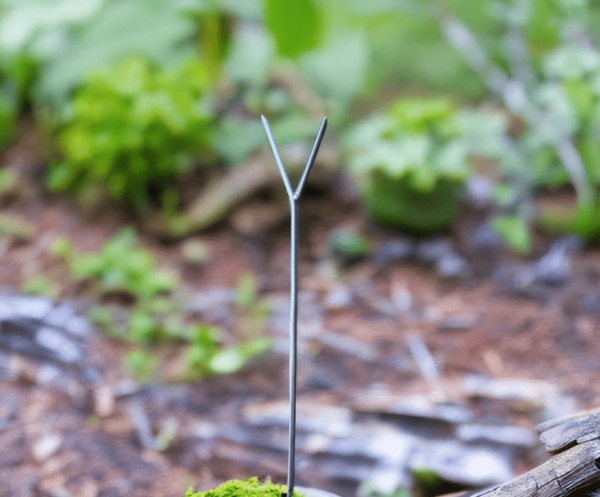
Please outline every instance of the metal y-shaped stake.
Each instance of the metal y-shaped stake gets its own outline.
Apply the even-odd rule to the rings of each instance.
[[[297,312],[298,304],[297,300],[298,288],[297,280],[298,268],[297,254],[298,248],[298,206],[300,197],[315,160],[327,126],[327,118],[323,119],[307,163],[295,191],[293,191],[290,181],[282,161],[267,119],[261,115],[262,122],[281,175],[289,199],[291,215],[290,282],[290,348],[289,371],[290,416],[289,425],[288,464],[287,487],[287,497],[292,497],[294,492],[295,460],[296,416],[296,384],[297,368],[296,364],[297,354]]]

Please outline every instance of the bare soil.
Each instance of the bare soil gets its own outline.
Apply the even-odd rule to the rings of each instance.
[[[437,386],[424,376],[410,353],[406,336],[421,337],[437,364],[442,391],[450,400],[465,402],[456,386],[467,376],[539,380],[557,385],[562,392],[576,400],[578,409],[600,406],[600,343],[598,339],[600,306],[600,250],[590,246],[571,258],[571,274],[564,284],[533,286],[523,293],[495,276],[499,267],[529,263],[503,251],[475,252],[466,247],[471,221],[464,221],[449,238],[475,269],[470,276],[451,279],[440,277],[433,267],[412,261],[379,262],[372,256],[345,267],[331,258],[328,239],[333,228],[343,225],[359,226],[370,238],[373,253],[400,235],[369,225],[356,201],[344,201],[330,191],[308,190],[302,216],[300,285],[308,300],[300,315],[300,397],[346,407],[375,387],[408,394],[428,394]],[[62,386],[38,381],[41,364],[27,357],[10,355],[2,366],[12,371],[0,383],[0,496],[155,497],[181,497],[189,485],[206,489],[228,478],[269,477],[284,483],[287,462],[276,452],[245,461],[227,452],[239,449],[223,439],[216,447],[203,432],[221,425],[234,426],[248,404],[287,399],[287,360],[284,353],[274,351],[253,361],[238,374],[207,379],[191,384],[151,384],[123,393],[125,374],[120,364],[128,346],[96,333],[86,344],[89,360],[101,374],[101,380],[91,383],[66,370]],[[27,240],[5,242],[0,259],[0,286],[16,292],[27,278],[40,272],[53,281],[65,282],[66,268],[44,250],[55,237],[66,236],[78,251],[95,251],[122,226],[136,222],[115,207],[86,216],[70,199],[39,191],[40,164],[21,154],[7,157],[7,166],[18,171],[23,183],[21,193],[1,199],[2,213],[18,216],[34,226],[34,236]],[[142,235],[143,245],[153,251],[162,266],[182,270],[184,292],[192,297],[216,287],[234,288],[241,274],[251,272],[260,282],[261,297],[284,316],[288,281],[288,228],[285,221],[254,237],[240,234],[226,221],[198,237],[211,248],[211,262],[194,269],[182,259],[180,245]],[[146,419],[152,434],[160,433],[166,419],[175,419],[179,433],[164,451],[144,447],[141,424]],[[530,427],[541,420],[539,413],[514,409],[508,414],[520,425]],[[470,400],[468,405],[481,417],[491,414],[501,406]],[[277,343],[285,344],[287,329],[283,326],[268,326]],[[63,298],[81,298],[82,288],[67,284]],[[299,469],[300,483],[311,485],[310,478]],[[287,205],[274,202],[271,209],[285,209]],[[320,333],[334,338],[329,342],[320,339]],[[344,297],[337,304],[334,295]]]

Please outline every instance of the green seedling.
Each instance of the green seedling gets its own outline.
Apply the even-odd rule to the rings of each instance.
[[[58,297],[60,293],[60,287],[45,276],[41,274],[38,274],[30,277],[24,280],[21,286],[21,290],[26,294],[47,296],[53,298]]]
[[[356,231],[347,229],[338,229],[333,232],[330,237],[330,249],[335,258],[345,265],[360,259],[367,255],[369,250],[369,244],[368,239]]]
[[[69,242],[63,239],[56,240],[52,247],[52,252],[66,261],[75,279],[87,279],[102,297],[115,292],[124,292],[133,298],[128,305],[101,305],[94,307],[90,314],[92,321],[112,336],[136,344],[142,344],[150,348],[133,350],[124,358],[124,366],[138,381],[150,381],[154,376],[158,360],[150,347],[169,342],[185,343],[185,369],[182,373],[183,379],[198,379],[209,375],[228,374],[239,370],[252,358],[268,350],[272,340],[265,338],[253,338],[226,344],[219,329],[208,325],[199,325],[187,319],[181,305],[171,295],[179,280],[179,274],[157,270],[155,260],[151,253],[136,246],[136,236],[134,230],[126,229],[119,232],[105,244],[98,254],[75,254]],[[256,282],[252,276],[246,274],[240,280],[236,294],[236,305],[242,312],[241,319],[249,319],[256,324],[257,316],[263,317],[262,311],[263,307],[257,299]],[[255,314],[257,308],[261,314]]]
[[[499,235],[503,239],[507,246],[516,252],[522,254],[528,254],[531,250],[532,244],[529,227],[524,220],[524,219],[518,216],[504,215],[498,215],[492,221],[492,227]]]
[[[151,253],[136,246],[136,235],[134,230],[130,228],[125,228],[112,237],[103,247],[99,254],[75,254],[68,241],[61,239],[55,241],[51,249],[53,253],[65,259],[73,276],[78,279],[89,279],[93,281],[100,292],[105,293],[117,291],[128,293],[136,300],[142,302],[151,301],[159,296],[175,289],[179,282],[178,273],[156,270],[156,261]]]
[[[190,344],[186,356],[188,368],[187,377],[192,378],[200,378],[213,374],[226,374],[233,373],[241,369],[250,359],[267,351],[271,346],[271,340],[267,338],[259,338],[238,343],[225,347],[221,343],[222,332],[217,328],[206,325],[194,326],[190,340]]]
[[[158,364],[158,358],[152,352],[140,349],[135,349],[128,352],[123,359],[123,365],[125,370],[137,381],[143,383],[147,383],[154,379]]]

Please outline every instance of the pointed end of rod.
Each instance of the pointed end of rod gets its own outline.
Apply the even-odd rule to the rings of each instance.
[[[317,136],[317,141],[320,143],[325,133],[328,123],[328,118],[324,117],[322,120]]]

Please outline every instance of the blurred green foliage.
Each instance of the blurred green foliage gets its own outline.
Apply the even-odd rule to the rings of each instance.
[[[379,222],[422,234],[434,232],[447,227],[457,215],[462,187],[469,173],[467,158],[469,151],[469,142],[464,136],[456,110],[447,99],[403,99],[396,102],[387,114],[376,116],[360,124],[346,136],[348,165],[358,177],[366,178],[365,198],[369,212]]]
[[[173,295],[179,285],[180,279],[178,273],[157,269],[155,257],[149,251],[139,248],[136,234],[132,229],[126,228],[117,233],[106,243],[98,254],[83,254],[75,252],[69,242],[63,239],[55,240],[51,252],[65,260],[75,281],[87,281],[106,303],[95,307],[91,313],[91,319],[111,336],[148,347],[158,344],[176,340],[185,343],[185,369],[180,372],[181,379],[197,379],[210,374],[227,374],[239,370],[252,358],[268,350],[272,344],[269,338],[255,337],[225,345],[222,332],[216,327],[189,321],[184,316],[184,311]],[[125,367],[137,378],[144,381],[152,380],[157,364],[152,349],[139,349],[134,349],[124,360]],[[247,299],[256,300],[256,289],[239,291],[244,300],[237,302],[238,306],[246,305]],[[115,299],[130,303],[126,306],[109,303],[111,295]]]
[[[138,58],[132,58],[106,70],[92,75],[74,96],[71,107],[65,112],[64,125],[57,138],[64,155],[64,162],[51,166],[49,180],[50,186],[57,190],[79,190],[96,187],[106,187],[112,197],[130,202],[140,211],[150,205],[150,191],[165,193],[179,173],[192,166],[192,152],[200,150],[207,140],[208,133],[209,113],[202,102],[207,85],[206,69],[196,60],[172,71],[161,70]]]
[[[310,49],[318,46],[320,39],[321,23],[320,12],[314,0],[298,0],[291,2],[283,2],[279,0],[265,0],[265,25],[273,37],[277,46],[278,52],[283,56],[294,57]]]
[[[370,246],[368,239],[356,230],[348,227],[334,230],[330,236],[330,250],[333,256],[343,264],[348,264],[364,257],[368,254]]]
[[[149,251],[136,247],[137,239],[134,229],[126,228],[119,232],[106,242],[99,254],[87,254],[75,253],[69,242],[63,238],[55,241],[52,248],[53,253],[63,258],[67,263],[74,277],[80,279],[91,278],[102,293],[121,291],[131,295],[141,302],[149,301],[175,289],[179,282],[179,278],[175,272],[157,271],[155,267],[156,263],[155,259]]]
[[[332,130],[362,129],[356,146],[347,152],[352,170],[371,170],[365,195],[372,217],[403,229],[427,233],[447,227],[456,215],[461,186],[470,173],[465,155],[493,158],[501,172],[493,174],[498,189],[508,193],[498,205],[496,226],[511,246],[524,248],[523,227],[536,224],[530,204],[540,190],[574,187],[578,202],[570,215],[560,215],[560,226],[593,241],[600,235],[599,67],[600,7],[590,0],[371,0],[263,0],[0,0],[0,147],[16,134],[14,117],[31,111],[41,126],[48,126],[60,150],[50,168],[49,183],[56,190],[73,192],[81,198],[97,198],[100,190],[132,204],[140,215],[160,205],[172,215],[179,206],[176,184],[181,174],[195,165],[219,162],[238,164],[266,143],[257,116],[267,114],[280,141],[300,141],[313,136],[315,116],[328,113]],[[421,130],[409,115],[425,102],[432,108]],[[462,110],[483,102],[497,110],[484,115]],[[404,104],[387,113],[375,112],[401,96]],[[354,127],[361,114],[376,115],[367,125]],[[556,216],[540,214],[551,230]],[[452,118],[441,109],[452,101]],[[429,95],[445,95],[436,104]]]
[[[0,149],[9,142],[15,133],[14,110],[9,100],[0,93]]]

